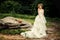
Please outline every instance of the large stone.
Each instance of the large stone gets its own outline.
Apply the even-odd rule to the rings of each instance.
[[[28,28],[32,26],[31,24],[21,19],[19,19],[12,17],[6,17],[2,19],[0,19],[0,28]]]

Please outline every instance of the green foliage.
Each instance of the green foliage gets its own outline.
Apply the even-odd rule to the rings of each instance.
[[[2,14],[7,13],[11,13],[11,14],[15,13],[22,14],[35,15],[37,15],[37,4],[39,3],[43,3],[44,5],[44,7],[45,13],[44,13],[46,17],[59,17],[59,11],[60,10],[56,9],[60,7],[56,6],[54,0],[0,0],[0,13]],[[55,14],[56,13],[58,14]]]
[[[11,34],[15,35],[16,34],[20,34],[21,32],[25,32],[25,30],[17,29],[0,29],[0,33],[5,34]]]
[[[6,1],[1,1],[0,8],[0,13],[4,13],[2,14],[7,13],[13,13],[11,14],[16,13],[23,14],[36,15],[37,13],[37,4],[39,3],[43,3],[45,7],[45,15],[47,12],[48,8],[46,0],[30,0],[24,1],[26,0],[22,1],[24,0],[4,0]]]
[[[22,7],[20,3],[13,1],[3,1],[5,2],[1,3],[0,8],[0,13],[9,13],[13,12],[14,14],[14,12],[16,13],[19,12],[17,13],[21,12],[19,11],[21,8]]]

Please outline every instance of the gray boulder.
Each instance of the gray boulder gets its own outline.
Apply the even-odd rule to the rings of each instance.
[[[2,19],[0,19],[0,28],[30,28],[32,25],[29,23],[23,20],[18,19],[13,17],[6,17]]]

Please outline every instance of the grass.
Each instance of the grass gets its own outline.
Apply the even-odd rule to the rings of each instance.
[[[22,19],[32,24],[34,23],[34,20],[36,16],[24,14],[16,14],[4,13],[5,14],[0,14],[0,19],[5,17],[10,16],[17,18]],[[7,34],[20,34],[21,32],[25,32],[25,30],[15,29],[2,29],[1,31],[0,29],[0,33]],[[58,18],[52,18],[46,17],[47,23],[48,28],[50,26],[52,26],[51,22],[56,21],[58,21],[59,23],[60,19]]]
[[[10,35],[20,34],[21,32],[25,32],[25,30],[15,29],[0,29],[0,33],[5,34],[12,34]]]
[[[10,16],[21,19],[25,20],[31,23],[33,23],[35,18],[35,16],[23,14],[13,14],[7,13],[9,14],[6,13],[4,14],[0,14],[0,19],[6,17]]]

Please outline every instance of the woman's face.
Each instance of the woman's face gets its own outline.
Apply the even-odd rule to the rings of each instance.
[[[42,6],[40,4],[39,9],[42,9]]]

